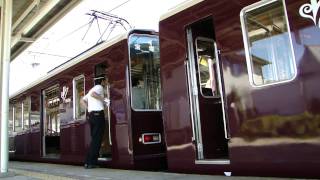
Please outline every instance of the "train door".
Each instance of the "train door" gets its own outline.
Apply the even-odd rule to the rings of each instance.
[[[60,94],[59,85],[56,85],[42,91],[43,101],[43,116],[42,141],[43,157],[54,158],[58,158],[60,153],[60,118],[59,114]]]
[[[197,149],[197,158],[196,162],[200,163],[221,164],[229,164],[227,126],[225,117],[224,104],[220,67],[214,34],[212,19],[211,18],[194,23],[187,28],[188,57],[187,68],[187,72],[189,84],[190,103],[191,105],[193,131],[194,135],[193,139]]]
[[[104,134],[103,139],[101,143],[101,147],[99,153],[99,160],[106,161],[108,161],[112,159],[112,149],[111,132],[111,128],[110,107],[110,103],[106,105],[104,110],[106,125],[104,132]],[[104,64],[99,64],[95,66],[95,77],[101,76],[105,76],[106,81],[104,88],[104,97],[109,99],[110,101],[110,84],[108,78],[106,74],[107,70],[107,66]]]
[[[130,90],[131,112],[132,134],[134,163],[136,168],[147,169],[159,169],[166,168],[165,151],[165,143],[163,133],[162,108],[161,97],[160,68],[159,39],[157,35],[133,33],[129,37],[128,41],[129,45],[129,69],[127,77],[130,81],[128,85]]]

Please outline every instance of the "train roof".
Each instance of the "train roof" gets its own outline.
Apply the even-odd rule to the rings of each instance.
[[[124,33],[117,36],[108,41],[101,43],[90,48],[84,52],[76,56],[62,65],[57,67],[52,70],[46,75],[36,80],[27,86],[16,92],[12,95],[10,96],[10,100],[11,99],[26,91],[35,86],[62,72],[67,69],[85,60],[89,57],[96,54],[104,49],[109,47],[123,40],[128,38],[128,35],[131,31],[129,33]]]
[[[175,7],[173,8],[168,10],[168,12],[162,15],[161,14],[160,21],[161,21],[166,19],[184,10],[189,8],[190,7],[194,6],[194,5],[199,3],[205,0],[187,0],[179,4]]]

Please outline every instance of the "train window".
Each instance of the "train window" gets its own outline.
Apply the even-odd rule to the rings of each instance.
[[[10,103],[9,108],[9,133],[14,131],[14,121],[13,120],[14,116],[13,112],[14,114],[14,109],[13,104]]]
[[[161,98],[160,75],[160,64],[159,45],[159,41],[158,36],[133,34],[129,37],[130,57],[130,67],[131,89],[131,104],[133,109],[138,110],[161,110]]]
[[[198,71],[200,86],[200,90],[202,95],[205,97],[219,96],[219,90],[217,78],[217,72],[215,55],[214,46],[214,41],[211,40],[206,38],[205,38],[200,37],[196,39],[196,43]]]
[[[30,118],[30,125],[32,128],[36,128],[40,127],[40,101],[39,96],[32,96],[31,101]]]
[[[60,133],[60,116],[59,112],[60,98],[60,88],[58,84],[57,84],[45,90],[45,94],[44,98],[45,104],[45,116],[43,121],[44,125],[45,134],[49,136],[54,136]]]
[[[104,64],[102,63],[95,66],[95,77],[104,76],[106,74],[106,70],[107,66]]]
[[[30,103],[30,99],[29,97],[27,98],[22,102],[23,104],[23,129],[29,129],[29,119],[30,105],[31,107]]]
[[[85,119],[85,115],[86,109],[81,106],[80,101],[84,96],[85,92],[85,77],[82,75],[79,76],[74,78],[73,81],[73,87],[74,93],[73,91],[74,96],[73,97],[74,115],[74,119]]]
[[[19,102],[15,104],[14,109],[14,116],[15,132],[18,132],[22,130],[22,103],[19,103]]]
[[[275,0],[271,1],[262,1],[244,8],[241,12],[241,17],[242,29],[244,38],[247,62],[248,66],[249,78],[253,86],[260,86],[282,82],[286,82],[295,78],[296,74],[296,68],[292,45],[285,6],[282,0]]]
[[[32,111],[30,114],[30,124],[32,128],[39,127],[40,127],[40,112],[36,111]]]

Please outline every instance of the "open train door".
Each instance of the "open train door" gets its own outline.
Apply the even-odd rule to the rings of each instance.
[[[106,124],[103,137],[101,144],[101,147],[99,153],[99,158],[97,158],[101,161],[111,161],[112,159],[112,149],[111,130],[111,120],[110,105],[111,101],[108,105],[107,103],[104,110]],[[94,73],[95,77],[104,76],[106,81],[105,80],[104,91],[104,97],[109,99],[110,100],[110,86],[111,86],[108,75],[108,66],[104,63],[100,63],[95,66]]]
[[[190,105],[191,111],[193,130],[193,140],[197,149],[196,163],[203,164],[229,164],[228,139],[229,138],[227,124],[224,107],[224,102],[223,83],[221,79],[220,66],[218,54],[215,39],[213,21],[211,17],[197,22],[187,27],[186,32],[188,48],[187,73],[189,84]]]
[[[55,85],[53,86],[48,88],[42,91],[42,103],[43,107],[42,118],[42,156],[48,158],[59,158],[60,152],[60,117],[59,113],[60,95],[59,85]]]

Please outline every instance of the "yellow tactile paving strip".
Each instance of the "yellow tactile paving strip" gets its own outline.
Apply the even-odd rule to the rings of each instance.
[[[9,170],[17,174],[18,175],[20,175],[34,178],[46,180],[74,180],[76,179],[60,176],[47,174],[36,172],[29,171],[16,169],[11,169]]]

